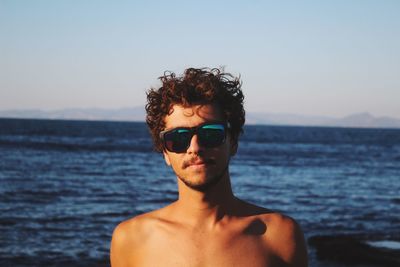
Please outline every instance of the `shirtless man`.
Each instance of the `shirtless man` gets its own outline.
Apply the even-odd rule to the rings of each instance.
[[[307,253],[303,234],[299,226],[292,218],[245,202],[235,197],[232,192],[229,171],[229,159],[237,152],[238,140],[244,121],[243,97],[240,80],[217,69],[190,69],[185,70],[183,77],[177,77],[173,74],[166,74],[161,78],[162,86],[158,89],[152,89],[148,92],[147,121],[156,149],[162,152],[167,165],[171,166],[177,177],[179,196],[177,201],[161,209],[137,216],[118,225],[114,231],[111,244],[111,267],[182,266],[186,267],[233,266],[253,267],[284,266],[303,267],[307,266]]]

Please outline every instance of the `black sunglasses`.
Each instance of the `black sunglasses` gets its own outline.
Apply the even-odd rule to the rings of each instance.
[[[178,127],[170,130],[160,131],[160,137],[163,143],[165,149],[171,152],[180,153],[185,152],[189,148],[191,140],[194,134],[198,134],[197,135],[200,145],[206,148],[213,148],[217,147],[221,145],[225,142],[227,125],[223,123],[212,123],[208,123],[204,123],[195,127]]]

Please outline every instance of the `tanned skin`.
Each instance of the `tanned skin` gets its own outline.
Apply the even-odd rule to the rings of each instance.
[[[204,148],[198,143],[197,135],[193,135],[189,149],[183,153],[164,152],[164,157],[167,164],[172,167],[177,176],[179,196],[177,201],[161,209],[137,216],[118,225],[114,231],[111,244],[111,267],[142,267],[153,266],[194,267],[223,266],[264,267],[283,266],[308,267],[306,247],[303,234],[299,226],[292,218],[245,202],[235,197],[232,192],[228,167],[230,157],[236,153],[237,147],[228,136],[224,144],[216,148]],[[209,104],[186,107],[174,105],[171,114],[165,117],[166,129],[181,127],[193,127],[205,122],[224,121],[219,106]]]

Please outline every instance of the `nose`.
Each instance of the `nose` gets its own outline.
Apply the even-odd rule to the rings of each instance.
[[[191,153],[196,154],[202,149],[200,144],[199,141],[197,134],[194,134],[190,142],[190,145],[188,149],[187,148],[187,153],[191,154],[193,154]]]

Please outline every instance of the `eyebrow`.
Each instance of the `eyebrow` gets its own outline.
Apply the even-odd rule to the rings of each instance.
[[[198,124],[194,126],[182,126],[168,127],[167,129],[167,127],[163,130],[161,131],[166,131],[179,128],[195,128],[201,125],[208,124],[223,124],[226,122],[217,120],[213,120],[211,121],[206,121]]]

